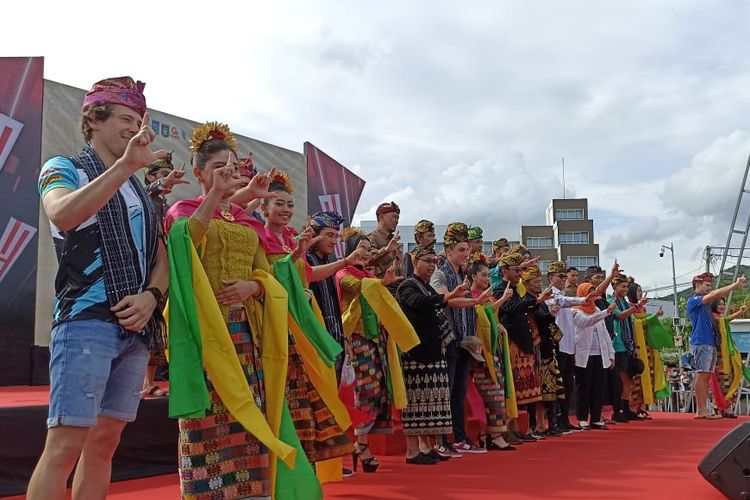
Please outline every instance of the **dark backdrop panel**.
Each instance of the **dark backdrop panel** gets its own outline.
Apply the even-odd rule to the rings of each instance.
[[[0,385],[24,385],[29,383],[31,372],[31,347],[34,343],[35,299],[36,295],[37,241],[39,199],[36,188],[40,164],[43,92],[43,58],[0,58],[0,319],[0,347],[4,360],[0,365]]]

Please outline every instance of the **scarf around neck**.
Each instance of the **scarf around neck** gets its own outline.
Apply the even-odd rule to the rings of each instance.
[[[460,341],[463,337],[467,336],[476,335],[476,313],[474,307],[451,308],[451,313],[456,339]],[[463,280],[463,276],[455,272],[450,262],[446,259],[441,268],[445,276],[447,288],[450,291],[454,290]]]
[[[119,189],[96,214],[100,238],[100,245],[106,294],[110,306],[114,306],[125,297],[141,293],[149,282],[150,274],[156,261],[159,222],[154,205],[142,184],[135,176],[131,175],[126,181],[139,199],[143,213],[145,233],[144,247],[145,255],[145,268],[137,246],[126,201]],[[140,332],[131,332],[121,329],[121,337],[134,333],[139,335],[152,351],[164,346],[163,326],[164,322],[158,305],[145,327]],[[107,168],[99,156],[90,145],[86,145],[77,156],[69,158],[71,162],[85,172],[90,182],[105,172]]]

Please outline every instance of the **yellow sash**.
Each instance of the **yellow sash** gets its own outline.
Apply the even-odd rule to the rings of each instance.
[[[519,418],[518,409],[516,396],[515,392],[514,381],[512,374],[512,368],[510,365],[509,352],[509,341],[507,332],[504,328],[499,332],[499,338],[502,338],[503,359],[503,363],[505,367],[505,378],[507,391],[505,395],[506,413],[509,418]]]
[[[480,305],[475,305],[477,335],[482,343],[483,351],[483,356],[485,360],[485,364],[491,378],[495,384],[499,384],[494,365],[493,352],[494,350],[491,344],[491,324],[489,319],[486,314],[484,307]]]
[[[653,395],[653,386],[649,368],[648,351],[649,348],[646,343],[644,328],[644,319],[639,318],[635,318],[633,322],[634,326],[634,338],[636,346],[638,346],[638,355],[644,365],[644,370],[641,376],[641,384],[644,402],[647,405],[653,404],[654,400]]]
[[[229,335],[223,316],[194,247],[192,255],[193,286],[203,345],[203,363],[209,378],[222,401],[229,411],[242,425],[290,468],[294,468],[297,450],[278,439],[287,367],[286,318],[286,292],[271,275],[261,270],[254,270],[252,279],[260,282],[265,292],[262,332],[263,337],[261,358],[265,375],[266,405],[266,416],[257,406]]]
[[[725,321],[721,318],[718,322],[721,335],[722,371],[731,376],[731,383],[726,395],[726,399],[733,399],[739,388],[743,378],[743,365],[741,355],[737,349],[733,357],[729,355],[729,336],[731,332],[727,330]]]
[[[387,350],[389,372],[391,383],[393,403],[396,409],[404,409],[408,403],[400,360],[399,348],[403,353],[421,343],[414,329],[391,294],[382,284],[380,279],[370,278],[363,278],[361,285],[361,293],[376,314],[380,323],[387,332],[386,346]],[[361,316],[361,308],[358,300],[354,299],[344,315],[345,323],[345,334],[350,337]]]

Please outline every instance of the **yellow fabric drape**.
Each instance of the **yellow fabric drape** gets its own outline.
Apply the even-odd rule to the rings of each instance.
[[[477,335],[482,343],[483,351],[483,355],[488,372],[492,380],[495,384],[499,384],[496,371],[495,371],[493,355],[494,349],[491,343],[491,324],[489,319],[486,314],[484,307],[480,305],[475,305]]]
[[[721,335],[722,367],[724,373],[731,374],[731,384],[725,396],[726,399],[731,399],[736,395],[743,380],[743,365],[741,355],[738,350],[735,350],[735,355],[730,357],[729,350],[729,336],[731,332],[727,330],[725,321],[721,318],[718,323]]]
[[[655,394],[666,389],[667,387],[667,379],[662,360],[659,351],[653,348],[654,368],[654,374],[653,389]]]
[[[498,332],[499,336],[502,340],[503,358],[505,370],[506,388],[507,388],[505,397],[506,413],[509,418],[518,418],[519,414],[514,384],[514,380],[512,374],[512,370],[509,357],[509,341],[507,331],[503,328]]]
[[[654,403],[654,396],[653,385],[650,373],[648,355],[648,347],[645,339],[644,324],[644,320],[637,318],[633,320],[634,328],[634,337],[635,343],[638,348],[638,356],[644,364],[644,369],[641,375],[641,384],[643,395],[644,403],[649,405]]]
[[[387,351],[389,372],[391,383],[393,403],[396,409],[406,408],[408,401],[400,361],[399,348],[403,353],[421,343],[413,327],[403,313],[400,307],[388,290],[382,285],[381,280],[374,278],[364,278],[361,283],[361,293],[376,314],[380,323],[387,332],[386,347]],[[342,315],[345,337],[350,338],[361,318],[361,308],[359,300],[354,299]]]
[[[253,279],[260,282],[265,292],[265,301],[262,330],[263,334],[263,348],[261,356],[265,377],[266,403],[266,416],[257,406],[229,335],[223,316],[195,248],[191,251],[192,263],[193,286],[203,345],[203,363],[209,378],[222,401],[232,415],[276,456],[291,468],[295,465],[296,450],[278,439],[281,415],[279,402],[283,403],[287,365],[286,324],[286,291],[266,271],[258,270],[253,271]],[[282,381],[280,387],[274,380]]]

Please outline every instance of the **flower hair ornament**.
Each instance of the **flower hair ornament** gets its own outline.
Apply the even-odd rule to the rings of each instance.
[[[271,180],[271,185],[269,190],[273,191],[278,189],[273,188],[279,188],[292,195],[293,189],[291,179],[289,175],[283,172],[276,171],[273,176]]]
[[[364,234],[362,230],[358,228],[354,227],[346,227],[341,233],[341,238],[344,242],[345,241],[354,236],[364,236]]]
[[[205,143],[211,140],[220,140],[229,145],[232,150],[236,151],[237,147],[237,143],[235,138],[228,125],[217,122],[208,122],[199,126],[194,129],[190,143],[190,147],[192,152],[198,151]]]
[[[477,263],[481,263],[485,265],[488,265],[488,261],[487,256],[482,253],[478,251],[471,254],[471,255],[468,262],[470,266],[471,265]]]

